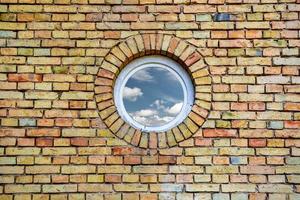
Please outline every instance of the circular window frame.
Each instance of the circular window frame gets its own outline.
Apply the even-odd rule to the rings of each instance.
[[[208,65],[203,55],[208,55],[205,49],[199,48],[187,40],[182,39],[170,34],[160,33],[143,33],[124,38],[110,50],[103,59],[99,60],[99,66],[97,75],[95,79],[94,97],[100,119],[110,132],[118,138],[133,146],[145,149],[162,149],[176,146],[189,139],[193,140],[194,137],[202,137],[203,124],[205,123],[209,115],[211,109],[212,93],[212,79]],[[163,132],[144,132],[133,127],[126,122],[122,118],[118,113],[114,100],[113,90],[117,77],[126,65],[135,59],[148,55],[161,55],[172,59],[179,63],[189,75],[194,85],[195,93],[195,97],[194,104],[191,111],[183,122],[170,130]]]
[[[183,68],[180,64],[173,60],[165,56],[157,55],[151,55],[149,56],[144,56],[136,59],[132,61],[124,67],[118,76],[115,83],[114,90],[114,101],[119,114],[122,118],[125,121],[131,126],[144,132],[162,132],[167,131],[175,127],[181,123],[185,120],[192,109],[194,102],[194,86],[190,77],[188,73]],[[172,120],[161,126],[147,126],[143,125],[132,118],[128,113],[124,105],[123,96],[123,90],[128,80],[138,71],[146,68],[150,68],[155,67],[162,68],[170,72],[175,75],[177,79],[180,83],[184,94],[183,105],[181,109],[179,114]]]

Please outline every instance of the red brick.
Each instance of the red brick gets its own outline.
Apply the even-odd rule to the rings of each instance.
[[[33,137],[44,137],[48,136],[55,137],[59,137],[60,135],[60,130],[58,129],[49,128],[45,129],[46,128],[42,129],[30,129],[27,131],[27,135]]]
[[[88,138],[71,138],[71,145],[76,146],[88,146]]]
[[[188,66],[190,66],[195,63],[201,59],[201,55],[197,52],[192,53],[194,54],[189,55],[187,59],[185,60],[185,64]]]
[[[124,156],[124,164],[131,164],[129,165],[133,164],[131,165],[140,164],[141,164],[141,157],[139,156]]]
[[[35,142],[33,138],[18,138],[17,142],[18,146],[34,146]]]
[[[249,146],[252,147],[265,147],[266,145],[266,139],[250,139],[249,142]]]
[[[300,121],[285,121],[284,123],[284,127],[287,128],[296,128],[297,129],[298,128],[299,130],[300,126]]]
[[[115,183],[122,182],[122,176],[120,175],[107,174],[106,176],[105,174],[105,182],[110,183]]]
[[[9,74],[8,77],[8,81],[23,82],[41,82],[42,80],[42,75],[34,74]]]
[[[203,136],[206,137],[237,137],[237,131],[235,130],[227,129],[229,130],[225,129],[204,129],[203,132]]]
[[[37,138],[36,141],[36,145],[39,146],[53,146],[53,139],[49,138]]]

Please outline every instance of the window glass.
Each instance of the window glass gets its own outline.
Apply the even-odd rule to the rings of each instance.
[[[132,119],[141,124],[145,126],[155,127],[156,126],[162,126],[175,119],[175,118],[181,111],[184,99],[184,95],[182,86],[179,80],[173,72],[166,69],[158,67],[149,67],[138,70],[134,73],[128,80],[123,89],[122,93],[124,104],[125,109],[129,114]]]

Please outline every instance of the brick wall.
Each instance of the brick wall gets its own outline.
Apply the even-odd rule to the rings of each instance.
[[[90,199],[110,200],[114,199],[141,200],[169,199],[186,200],[192,199],[235,200],[300,200],[300,124],[299,25],[300,0],[191,0],[105,0],[0,0],[0,175],[0,200],[23,200]],[[205,99],[211,102],[210,113],[193,137],[187,137],[175,147],[159,148],[136,147],[112,133],[100,118],[95,93],[112,90],[110,86],[99,89],[97,82],[99,69],[111,49],[132,37],[150,34],[150,40],[147,54],[160,54],[164,52],[153,49],[151,38],[162,35],[184,42],[198,51],[209,71],[211,83],[207,88],[212,94]],[[171,52],[177,51],[180,42],[169,44]],[[136,45],[146,47],[144,40],[135,40]],[[134,55],[129,48],[130,58],[144,53]],[[115,65],[122,61],[116,57]]]

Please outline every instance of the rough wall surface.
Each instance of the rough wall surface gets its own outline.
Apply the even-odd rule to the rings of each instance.
[[[300,123],[299,30],[300,26],[299,15],[300,7],[299,0],[166,0],[52,0],[0,0],[0,123],[0,200],[104,199],[153,200],[157,199],[250,200],[300,200]],[[210,88],[212,105],[208,117],[196,134],[174,147],[162,149],[135,147],[116,137],[101,120],[95,98],[97,75],[104,58],[114,46],[132,36],[145,33],[170,35],[197,47],[208,67],[212,83]],[[170,47],[175,52],[178,44],[174,42]],[[137,46],[146,46],[136,41]]]

